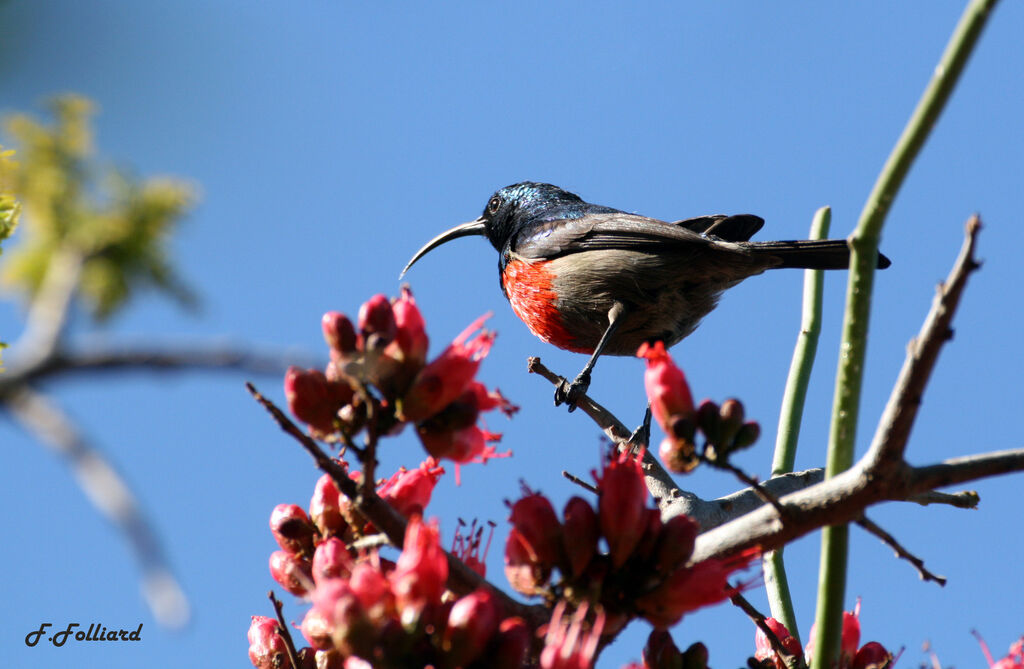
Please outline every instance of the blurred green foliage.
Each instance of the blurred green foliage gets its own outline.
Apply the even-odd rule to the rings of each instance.
[[[163,177],[139,179],[96,158],[91,125],[92,103],[81,96],[67,95],[55,99],[48,105],[55,121],[50,126],[28,115],[20,114],[7,117],[5,127],[17,146],[19,161],[4,171],[24,211],[23,229],[17,246],[9,250],[0,274],[5,286],[14,289],[30,301],[36,297],[55,258],[69,253],[78,255],[82,261],[78,293],[95,319],[103,320],[115,314],[139,287],[154,287],[188,307],[196,302],[193,292],[184,285],[171,264],[168,245],[176,224],[194,206],[196,189],[183,181]]]

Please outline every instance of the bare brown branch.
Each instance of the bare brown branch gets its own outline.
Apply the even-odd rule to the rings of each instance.
[[[980,218],[974,214],[967,223],[965,239],[958,258],[945,282],[939,285],[932,307],[917,337],[910,342],[905,362],[880,421],[867,457],[877,463],[901,461],[928,381],[942,347],[952,336],[952,321],[970,274],[981,266],[974,256],[978,234],[981,228]]]
[[[101,452],[85,438],[72,420],[45,395],[24,387],[5,398],[4,406],[22,427],[66,462],[83,492],[96,509],[124,534],[142,569],[142,586],[145,597],[156,618],[162,624],[177,628],[184,625],[189,617],[189,603],[170,567],[158,538],[129,485]]]

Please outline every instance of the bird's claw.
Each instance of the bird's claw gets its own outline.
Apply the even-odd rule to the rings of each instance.
[[[573,412],[577,407],[578,403],[586,393],[589,387],[591,379],[589,372],[582,372],[570,383],[562,382],[556,387],[554,399],[555,406],[559,406],[563,404],[567,404],[569,412]]]

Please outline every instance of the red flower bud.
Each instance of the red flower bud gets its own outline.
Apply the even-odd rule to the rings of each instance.
[[[405,360],[421,365],[425,362],[429,342],[425,327],[425,322],[413,298],[412,293],[408,286],[404,284],[401,296],[392,306],[396,327],[395,340]]]
[[[581,497],[575,495],[567,503],[563,511],[563,545],[569,566],[570,575],[575,578],[581,575],[597,552],[599,536],[599,523],[597,514],[590,503]]]
[[[318,585],[331,578],[337,578],[346,579],[350,577],[354,566],[354,562],[343,542],[336,537],[331,537],[317,546],[312,561],[312,575],[314,582]]]
[[[356,351],[357,336],[352,323],[348,317],[341,313],[332,311],[324,314],[322,318],[322,330],[326,341],[331,351],[331,357],[351,357]]]
[[[363,608],[372,620],[381,620],[388,609],[392,608],[393,600],[390,585],[378,566],[368,561],[364,561],[355,565],[349,582],[349,586]]]
[[[305,615],[300,629],[303,636],[312,647],[319,651],[327,651],[333,649],[332,626],[326,613],[316,608],[311,608]]]
[[[505,555],[505,575],[510,584],[516,591],[528,596],[538,594],[543,586],[547,583],[551,573],[551,564],[537,562],[533,552],[517,529],[513,527],[510,531],[506,542]]]
[[[439,532],[436,519],[427,524],[418,516],[414,516],[408,523],[402,552],[390,577],[391,585],[399,608],[402,612],[403,620],[408,616],[417,617],[426,606],[439,603],[447,582],[448,568],[446,556],[439,543]]]
[[[695,642],[683,652],[683,669],[707,669],[709,657],[709,653],[705,645],[700,642]]]
[[[315,529],[305,511],[297,505],[291,504],[279,504],[274,509],[270,518],[270,527],[275,539],[282,549],[295,555],[306,556],[311,556],[313,552],[314,535]]]
[[[734,398],[731,398],[724,401],[719,410],[719,414],[721,419],[721,424],[718,445],[725,447],[730,446],[734,438],[743,424],[745,413],[744,408],[741,402]]]
[[[647,562],[659,542],[663,528],[660,510],[656,508],[646,508],[644,517],[642,521],[643,525],[643,534],[631,553],[631,558],[640,561]]]
[[[341,579],[329,579],[318,584],[312,594],[313,606],[303,623],[303,633],[306,634],[306,622],[313,612],[319,612],[327,626],[332,646],[346,655],[354,654],[366,656],[371,651],[375,640],[375,628],[366,617],[366,613],[349,583]],[[307,637],[311,645],[318,649],[327,650],[316,645],[323,640]],[[318,632],[318,620],[314,617],[311,623],[313,632]]]
[[[499,609],[490,592],[484,589],[480,589],[456,601],[451,609],[444,635],[444,648],[447,654],[446,665],[454,667],[465,666],[479,658],[499,627]]]
[[[323,474],[317,481],[309,506],[309,515],[322,536],[331,536],[341,533],[347,525],[342,514],[341,496],[336,485],[329,474]]]
[[[671,416],[679,414],[688,415],[695,411],[691,393],[682,370],[677,367],[666,351],[664,345],[660,340],[651,345],[643,343],[636,356],[646,358],[645,385],[653,416],[665,432],[669,433]]]
[[[674,642],[668,631],[655,629],[650,633],[642,654],[643,660],[644,669],[681,669],[683,665],[682,654]]]
[[[617,568],[624,564],[640,540],[646,527],[646,500],[647,492],[639,460],[626,452],[613,455],[606,465],[599,481],[599,516],[601,531],[609,546],[611,562]]]
[[[781,622],[774,618],[770,617],[765,619],[766,624],[777,637],[786,652],[796,657],[802,658],[803,654],[798,641]],[[758,626],[755,635],[755,659],[763,662],[767,660],[771,662],[774,669],[787,669],[783,660],[777,656],[767,636]]]
[[[543,566],[551,567],[560,563],[562,555],[562,527],[549,500],[539,493],[529,493],[512,505],[509,520],[518,534],[532,561]]]
[[[275,581],[292,594],[299,596],[306,596],[313,588],[313,582],[310,562],[291,553],[280,550],[272,553],[269,560],[270,572]]]
[[[372,297],[360,307],[358,318],[358,325],[364,346],[366,350],[373,350],[382,349],[395,338],[397,328],[392,307],[387,297],[381,293]]]
[[[879,642],[869,642],[858,650],[852,661],[851,669],[887,669],[892,666],[893,656]],[[1024,665],[1024,661],[1014,662],[1012,658],[1007,658],[994,665],[994,669],[1018,669]],[[1007,659],[1011,660],[1006,665],[1000,666]]]
[[[400,404],[400,416],[407,421],[420,422],[436,414],[461,395],[469,385],[478,370],[481,360],[487,355],[494,339],[494,334],[481,329],[484,321],[490,313],[475,321],[455,339],[451,345],[437,358],[421,370]]]
[[[248,633],[250,662],[258,669],[277,669],[289,667],[290,663],[288,658],[286,644],[280,633],[279,623],[275,620],[264,616],[252,616],[252,621]]]
[[[334,421],[339,410],[352,400],[354,393],[346,383],[338,381],[329,381],[323,372],[313,369],[303,370],[293,366],[286,371],[284,389],[289,409],[294,416],[320,432],[328,434],[334,431]]]
[[[699,526],[691,517],[682,514],[671,517],[663,526],[657,547],[654,554],[654,567],[659,573],[668,574],[684,566],[692,554],[696,537],[699,532]]]
[[[489,656],[493,669],[519,669],[524,665],[526,657],[532,638],[530,631],[523,619],[516,617],[509,617],[500,623],[496,642],[493,646],[495,651]]]

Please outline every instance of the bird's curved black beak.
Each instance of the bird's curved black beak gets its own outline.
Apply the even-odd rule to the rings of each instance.
[[[440,234],[431,240],[426,244],[415,254],[402,271],[399,278],[400,280],[410,268],[423,256],[435,248],[449,241],[460,237],[477,235],[482,236],[486,236],[486,222],[482,216],[470,222],[463,223]]]

